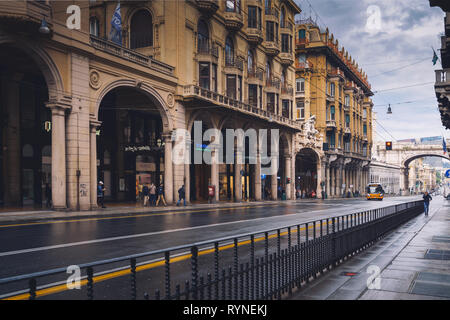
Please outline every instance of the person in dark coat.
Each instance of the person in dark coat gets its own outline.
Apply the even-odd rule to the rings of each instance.
[[[45,188],[46,203],[46,207],[49,208],[51,207],[51,202],[52,198],[51,189],[49,183],[46,183]]]
[[[429,203],[432,199],[432,198],[428,193],[426,190],[423,196],[424,204],[424,208],[425,216],[428,216],[429,208]]]
[[[102,208],[106,208],[104,204],[104,195],[105,189],[104,185],[102,181],[99,181],[97,189],[98,205],[102,206],[100,207]]]
[[[183,198],[184,204],[184,206],[186,206],[185,193],[185,187],[183,184],[182,186],[178,191],[179,196],[179,200],[178,200],[176,205],[179,206],[180,203]]]

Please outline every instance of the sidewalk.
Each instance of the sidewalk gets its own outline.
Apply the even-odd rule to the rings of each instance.
[[[296,300],[408,300],[450,300],[450,202],[437,197],[432,201],[429,217],[422,215],[418,216],[388,235],[372,247],[360,254],[348,260],[336,268],[326,273],[299,290],[289,299]],[[376,279],[376,268],[379,268],[379,286],[373,289],[368,289],[367,283],[376,284],[372,279]],[[355,275],[345,274],[349,272]]]

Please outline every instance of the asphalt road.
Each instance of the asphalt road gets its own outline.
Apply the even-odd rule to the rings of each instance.
[[[208,240],[302,223],[318,219],[378,208],[413,200],[420,197],[395,197],[383,199],[384,201],[367,201],[363,199],[335,200],[303,200],[293,204],[252,207],[161,213],[137,217],[116,217],[97,219],[74,219],[62,222],[44,221],[37,224],[26,224],[18,226],[0,226],[0,278],[3,278],[106,259]]]

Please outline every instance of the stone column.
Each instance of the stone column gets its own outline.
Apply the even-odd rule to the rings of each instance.
[[[234,187],[235,201],[240,202],[242,199],[242,179],[241,172],[243,159],[242,158],[242,147],[238,147],[236,144],[235,153],[234,174]]]
[[[330,187],[328,192],[330,197],[334,196],[334,191],[335,187],[334,178],[335,177],[334,172],[334,168],[330,166],[329,170],[330,176],[329,174],[329,179]]]
[[[255,200],[258,201],[262,200],[261,181],[261,157],[260,152],[258,147],[256,157],[255,172],[254,183],[255,183],[254,187],[255,193]]]
[[[164,194],[166,202],[169,204],[173,203],[174,197],[173,198],[174,193],[173,184],[173,174],[172,151],[172,138],[170,133],[163,135],[165,145],[164,158]]]
[[[286,191],[285,189],[286,195],[286,199],[289,200],[291,199],[291,186],[293,179],[292,180],[291,167],[291,156],[289,155],[285,155],[285,167]],[[287,179],[288,177],[291,181],[288,183],[287,184]]]
[[[219,200],[219,155],[218,146],[213,145],[215,146],[211,146],[211,184],[216,187],[215,188],[215,194],[214,198],[217,203]]]
[[[345,179],[345,169],[344,165],[342,165],[341,170],[341,178],[340,189],[342,190],[341,194],[342,192],[345,193],[345,188],[342,188],[342,184],[344,183]]]
[[[22,74],[15,73],[12,79],[4,77],[1,78],[2,92],[0,96],[0,101],[3,105],[3,111],[7,117],[1,118],[0,122],[6,121],[6,126],[4,130],[3,142],[4,144],[2,174],[4,174],[3,179],[4,200],[6,205],[19,206],[22,204],[21,167],[22,145],[21,140],[20,101],[20,90],[19,83],[22,79]]]
[[[317,163],[317,167],[316,172],[317,170],[317,183],[316,194],[317,198],[322,198],[322,188],[321,183],[323,179],[323,172],[321,171],[325,168],[322,168],[322,162],[319,157]]]
[[[277,173],[271,175],[271,186],[272,200],[277,200],[277,191],[278,184],[277,177]]]
[[[326,165],[326,178],[325,176],[326,183],[326,187],[325,191],[329,197],[331,195],[330,192],[331,188],[330,190],[330,179],[331,181],[330,172],[330,167],[328,163]]]
[[[97,148],[96,144],[97,136],[97,127],[100,126],[100,122],[91,120],[90,123],[90,205],[91,209],[95,209],[98,207],[97,200]]]
[[[51,187],[52,191],[52,198],[53,208],[56,210],[63,210],[67,208],[66,195],[66,148],[65,119],[65,109],[55,105],[51,106],[52,118],[52,185]]]

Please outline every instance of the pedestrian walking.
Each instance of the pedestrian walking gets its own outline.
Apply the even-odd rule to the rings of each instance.
[[[161,183],[157,190],[157,195],[158,197],[156,202],[156,206],[158,206],[160,201],[165,205],[163,206],[167,206],[164,196],[164,188],[163,183]]]
[[[104,185],[102,181],[99,181],[97,189],[97,191],[98,205],[102,207],[100,208],[106,208],[104,204],[104,194],[106,187],[105,189]]]
[[[149,202],[149,188],[147,184],[144,184],[142,193],[143,195],[143,206],[146,207],[148,202]]]
[[[152,182],[149,189],[150,199],[150,204],[151,206],[155,206],[156,204],[156,187],[153,182]]]
[[[423,196],[424,204],[424,208],[425,216],[428,216],[429,208],[429,203],[432,199],[432,198],[428,193],[426,190]]]
[[[179,200],[178,200],[176,205],[179,206],[180,203],[183,198],[184,204],[184,206],[186,206],[185,193],[185,187],[183,184],[182,186],[178,191],[179,196]]]

